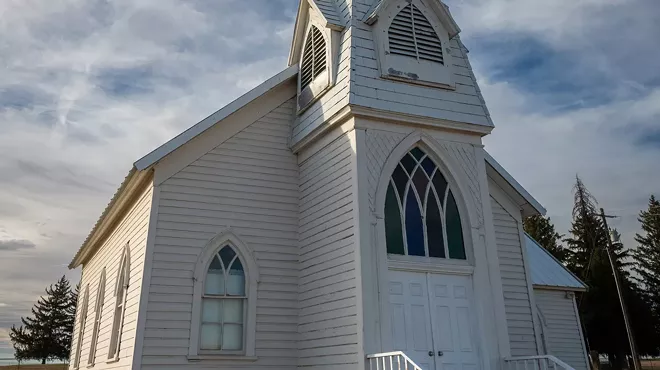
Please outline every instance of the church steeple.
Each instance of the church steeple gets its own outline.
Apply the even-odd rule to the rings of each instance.
[[[406,120],[431,126],[486,135],[492,130],[493,125],[467,56],[467,50],[459,40],[460,28],[452,17],[447,6],[439,0],[301,0],[297,18],[289,61],[290,65],[299,64],[298,115],[292,131],[292,147],[304,140],[312,140],[309,135],[322,129],[323,125],[337,119],[337,115],[349,111],[389,120]],[[320,56],[323,45],[327,54],[325,59]]]

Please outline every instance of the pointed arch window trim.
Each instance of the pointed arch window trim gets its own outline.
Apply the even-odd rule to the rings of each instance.
[[[94,366],[96,357],[96,351],[98,343],[98,337],[101,323],[102,319],[102,313],[104,305],[105,296],[106,276],[106,269],[105,266],[102,270],[97,290],[97,294],[95,306],[95,317],[91,341],[90,344],[90,351],[88,357],[88,367]]]
[[[397,200],[396,204],[399,208],[399,213],[394,213],[387,209],[388,203],[385,204],[385,224],[390,225],[398,220],[387,220],[395,214],[400,215],[403,245],[403,255],[412,255],[423,257],[429,257],[433,254],[431,250],[427,218],[428,202],[432,195],[435,199],[440,215],[440,225],[438,225],[442,230],[442,253],[433,257],[454,260],[466,260],[465,245],[465,239],[463,235],[463,224],[451,187],[435,162],[426,152],[416,145],[401,158],[388,182],[388,192],[393,191]],[[409,229],[408,222],[418,222],[408,219],[408,206],[414,206],[419,208],[422,227],[422,235],[413,236],[408,234],[416,230]],[[452,220],[452,225],[460,229],[454,233],[448,236],[447,206],[455,207],[456,220]],[[423,200],[414,180],[417,173],[422,173],[426,179]],[[389,254],[402,254],[393,249],[394,245],[393,236],[389,233],[386,237],[386,247]],[[424,255],[420,255],[418,250],[413,250],[411,254],[410,243],[421,238],[423,242]],[[432,161],[433,167],[430,176],[423,164],[427,158]],[[395,176],[397,170],[406,174],[405,185],[401,185],[402,177],[398,177],[399,185]],[[436,176],[443,181],[440,183],[444,186],[443,193],[439,194],[436,184]],[[409,198],[411,190],[416,203],[409,204]],[[450,243],[460,242],[460,248],[451,248]],[[450,198],[454,199],[451,205],[447,202]],[[410,169],[406,168],[411,166],[411,159],[414,163]],[[393,205],[389,202],[389,208]],[[456,239],[460,234],[460,238]]]
[[[84,337],[87,317],[89,296],[89,284],[86,284],[83,293],[82,298],[78,306],[80,310],[79,323],[74,360],[73,367],[74,369],[78,369],[80,366],[80,362],[82,353],[82,345],[84,341]]]
[[[193,282],[193,308],[190,332],[191,336],[188,357],[188,361],[213,360],[223,359],[241,361],[255,361],[256,314],[257,293],[259,278],[259,273],[257,265],[250,248],[234,233],[229,228],[216,236],[207,243],[199,257],[196,264]],[[243,334],[243,347],[241,351],[203,349],[201,341],[201,329],[203,322],[203,299],[215,298],[232,299],[244,299]],[[237,297],[218,295],[210,295],[205,292],[207,274],[214,258],[226,247],[230,247],[236,254],[230,263],[240,262],[243,269],[245,287],[243,296]],[[227,266],[222,265],[221,269],[224,275]]]
[[[128,291],[130,280],[130,251],[129,242],[127,242],[124,248],[118,269],[114,292],[115,298],[115,303],[113,313],[112,329],[111,333],[110,342],[108,348],[108,364],[119,360],[125,315]]]

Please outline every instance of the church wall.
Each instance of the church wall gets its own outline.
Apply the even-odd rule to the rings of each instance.
[[[300,165],[299,272],[299,307],[298,328],[299,368],[324,369],[357,369],[360,360],[358,354],[359,329],[357,301],[358,293],[358,271],[356,263],[356,241],[355,237],[353,167],[355,154],[353,132],[340,127],[329,132],[324,138],[299,152]]]
[[[497,185],[491,183],[491,196],[490,200],[493,216],[499,263],[501,273],[507,325],[510,343],[511,356],[530,356],[538,354],[536,339],[533,297],[531,293],[529,277],[529,266],[526,261],[521,240],[522,227],[520,210],[512,215],[514,207],[507,204],[507,200],[504,195],[497,191]]]
[[[156,232],[153,250],[150,288],[146,313],[141,369],[163,369],[237,367],[245,369],[269,367],[281,369],[293,369],[297,366],[298,310],[298,244],[299,170],[296,157],[287,146],[295,107],[295,99],[290,99],[215,147],[160,184]],[[234,360],[203,359],[196,361],[188,361],[192,315],[193,277],[198,257],[209,240],[229,227],[253,252],[260,275],[257,291],[256,314],[256,359]],[[292,96],[282,93],[283,100]]]
[[[106,271],[106,280],[103,306],[96,349],[94,369],[130,369],[132,365],[136,333],[138,310],[141,299],[147,299],[141,296],[141,292],[150,212],[152,200],[153,188],[150,182],[147,188],[142,191],[132,207],[127,212],[109,236],[102,244],[90,260],[83,264],[80,286],[81,296],[87,286],[89,286],[89,293],[80,359],[80,368],[87,368],[96,313],[95,308],[100,278],[104,267]],[[130,263],[129,286],[118,361],[108,363],[108,351],[111,335],[115,302],[115,290],[122,253],[128,242],[130,252]],[[72,357],[79,342],[78,336],[81,319],[79,314],[76,319],[72,346]],[[69,367],[73,369],[74,359],[72,358]],[[83,312],[82,308],[78,307],[77,313]]]

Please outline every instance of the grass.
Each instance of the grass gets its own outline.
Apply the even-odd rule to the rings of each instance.
[[[0,365],[0,370],[64,370],[68,369],[68,365],[64,364],[49,364],[45,365],[35,364],[28,364],[24,365]]]

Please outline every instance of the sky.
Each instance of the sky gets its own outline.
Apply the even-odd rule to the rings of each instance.
[[[211,1],[143,0],[1,0],[0,5],[0,143],[0,358],[13,356],[7,329],[20,321],[46,286],[65,274],[76,283],[80,273],[66,267],[135,160],[286,67],[298,0],[227,0]],[[570,228],[573,182],[578,174],[608,213],[621,216],[610,223],[622,232],[624,242],[634,247],[633,237],[639,228],[636,217],[652,193],[660,196],[660,56],[660,2],[650,0],[446,0],[462,31],[461,38],[470,51],[469,57],[496,127],[485,140],[486,148],[545,208],[561,234]]]

